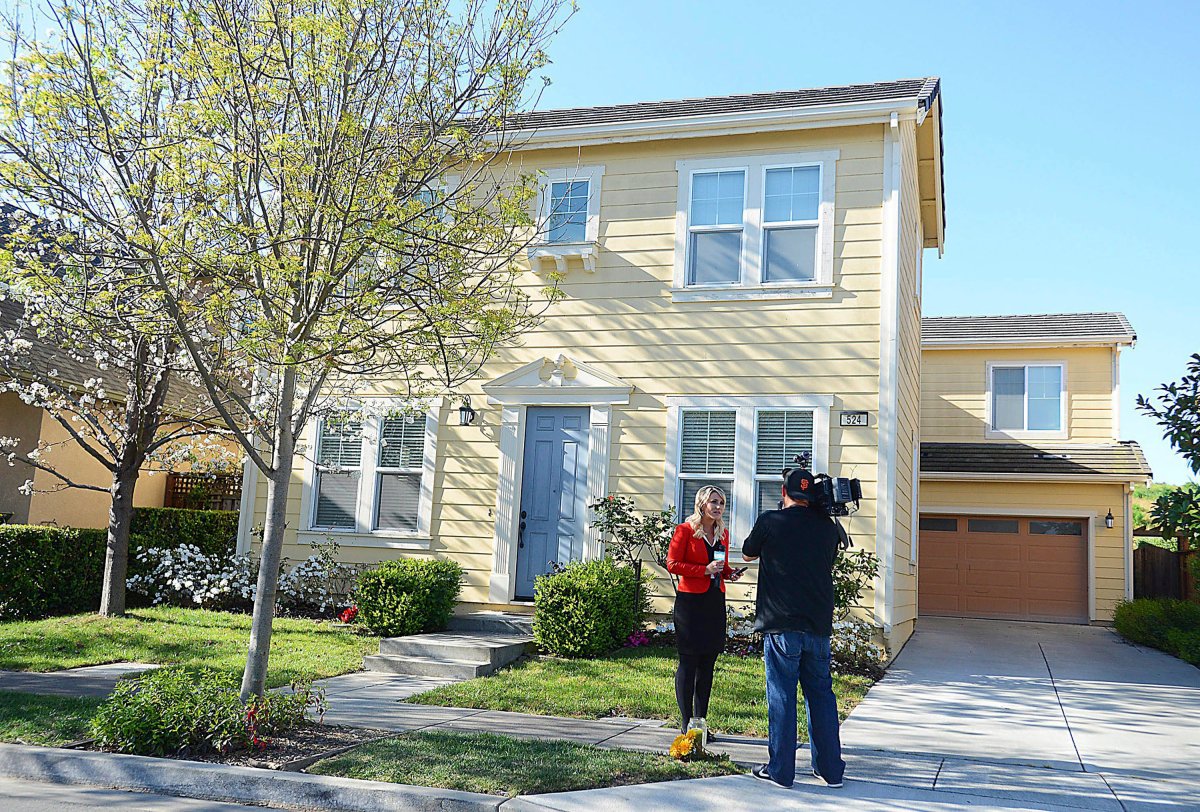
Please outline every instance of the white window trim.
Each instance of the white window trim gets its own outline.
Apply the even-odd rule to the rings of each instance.
[[[305,432],[307,448],[312,450],[306,456],[303,468],[303,483],[301,499],[302,526],[297,534],[299,543],[308,543],[326,538],[334,538],[341,546],[401,549],[429,549],[431,545],[431,527],[434,477],[436,469],[438,422],[438,404],[425,409],[425,435],[420,496],[416,531],[375,529],[378,461],[378,446],[382,417],[378,415],[364,415],[362,459],[358,469],[361,473],[356,501],[356,526],[353,530],[314,527],[318,465],[316,461],[320,427],[320,420],[311,420]]]
[[[829,414],[834,402],[833,395],[780,395],[773,396],[667,396],[667,431],[663,505],[664,509],[673,505],[677,498],[681,436],[680,419],[682,410],[736,410],[736,430],[734,474],[734,492],[728,495],[733,509],[727,520],[732,539],[744,539],[754,524],[755,454],[755,436],[758,410],[813,410],[813,456],[812,467],[815,472],[828,471],[829,449]]]
[[[840,155],[839,149],[818,151],[709,159],[681,160],[677,162],[678,182],[673,284],[671,292],[673,301],[725,301],[749,299],[833,298],[835,194],[836,190],[836,163]],[[820,169],[817,250],[814,280],[806,282],[785,281],[772,283],[762,281],[763,254],[765,247],[763,216],[766,170],[816,165]],[[687,285],[687,270],[689,265],[691,189],[694,174],[713,171],[743,171],[745,175],[742,232],[743,236],[738,282],[709,285]]]
[[[1037,361],[1017,361],[990,361],[986,363],[985,396],[985,436],[990,439],[1067,439],[1069,434],[1068,423],[1068,374],[1066,361],[1057,360]],[[993,369],[998,368],[1019,368],[1025,369],[1025,424],[1028,425],[1028,367],[1059,367],[1061,373],[1060,430],[1035,430],[1025,429],[999,430],[993,428]]]
[[[553,269],[565,274],[567,258],[578,258],[583,262],[584,268],[590,272],[595,270],[599,238],[599,228],[602,179],[605,169],[603,165],[553,168],[543,171],[537,201],[538,239],[529,246],[527,253],[534,271],[541,272],[543,268],[543,260],[549,260]],[[580,242],[549,243],[547,228],[551,211],[552,196],[551,191],[553,183],[578,181],[588,181],[588,201],[584,240]]]

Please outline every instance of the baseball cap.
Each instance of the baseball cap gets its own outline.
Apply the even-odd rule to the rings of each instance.
[[[814,475],[808,469],[797,468],[788,471],[785,482],[786,491],[792,499],[802,499],[811,500],[814,492]]]

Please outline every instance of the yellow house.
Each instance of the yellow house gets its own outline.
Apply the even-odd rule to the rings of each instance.
[[[699,486],[715,482],[730,494],[729,518],[736,549],[761,510],[775,507],[783,465],[796,453],[811,452],[815,470],[862,480],[865,499],[848,526],[860,547],[878,552],[884,566],[863,607],[893,644],[905,640],[916,620],[915,475],[919,450],[922,250],[943,246],[942,121],[939,79],[924,78],[867,85],[533,113],[516,122],[522,147],[504,162],[541,173],[540,241],[530,249],[524,283],[536,293],[552,269],[561,272],[563,298],[552,305],[540,327],[490,359],[478,378],[461,392],[479,415],[471,425],[459,425],[457,399],[429,404],[423,418],[381,417],[312,425],[294,478],[285,556],[303,559],[311,542],[335,538],[346,560],[366,563],[401,557],[433,556],[455,559],[467,570],[462,599],[478,608],[528,607],[535,577],[557,561],[598,556],[603,545],[589,525],[586,504],[606,494],[629,495],[644,510],[690,505]],[[243,484],[242,550],[265,515],[265,484],[249,469]],[[754,570],[730,595],[743,601],[753,597]]]
[[[921,614],[1080,622],[1111,620],[1115,603],[1132,597],[1131,488],[1148,480],[1151,474],[1137,444],[1119,440],[1119,352],[1137,339],[1125,316],[1114,312],[1052,315],[924,318],[922,332],[920,504],[918,600]]]

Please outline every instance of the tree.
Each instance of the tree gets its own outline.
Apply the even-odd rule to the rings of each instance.
[[[155,285],[157,304],[226,425],[268,482],[258,589],[242,693],[245,699],[264,690],[278,567],[298,441],[307,423],[366,392],[410,397],[449,389],[472,376],[493,349],[535,323],[540,302],[518,287],[514,261],[530,236],[533,181],[513,156],[507,122],[531,101],[531,78],[546,62],[542,46],[566,16],[558,0],[51,0],[44,9],[59,35],[51,44],[16,36],[0,132],[3,183],[75,229],[84,222],[119,245]]]
[[[1180,381],[1164,383],[1158,387],[1157,404],[1147,397],[1138,395],[1137,408],[1153,418],[1163,429],[1163,436],[1184,458],[1192,474],[1200,474],[1200,354],[1193,354],[1188,361],[1185,374]],[[1189,540],[1188,550],[1192,555],[1200,544],[1200,488],[1194,483],[1187,484],[1159,495],[1152,510],[1153,526],[1166,538],[1174,539],[1181,536]],[[1200,579],[1200,558],[1193,557],[1192,568]]]
[[[0,453],[6,452],[8,465],[18,462],[51,475],[53,484],[44,490],[75,488],[109,493],[111,501],[99,612],[106,616],[123,616],[134,493],[140,472],[150,463],[166,469],[194,452],[197,443],[214,449],[205,417],[213,417],[199,391],[180,385],[177,363],[184,360],[170,342],[168,326],[145,299],[153,290],[124,262],[82,235],[53,231],[37,219],[10,207],[0,214],[3,249],[0,253],[0,281],[16,296],[0,302],[4,330],[0,332],[0,389],[16,393],[27,403],[43,410],[61,426],[67,439],[54,444],[40,437],[34,447],[21,451],[22,438],[0,438]],[[76,445],[112,475],[107,487],[84,481],[55,464],[55,445]],[[22,488],[29,494],[35,489],[32,476]]]

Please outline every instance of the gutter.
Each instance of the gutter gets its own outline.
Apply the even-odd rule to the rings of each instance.
[[[999,347],[1015,349],[1028,349],[1075,347],[1095,347],[1128,345],[1133,347],[1137,336],[1121,335],[1091,337],[1084,339],[1056,339],[1052,338],[1036,339],[1021,338],[1003,339],[924,339],[921,343],[922,350],[964,350]]]
[[[1133,476],[1126,474],[1052,474],[985,472],[934,472],[922,470],[919,475],[920,480],[941,481],[987,481],[1010,482],[1070,482],[1104,484],[1113,483],[1133,485],[1146,484],[1150,481],[1148,476]]]

